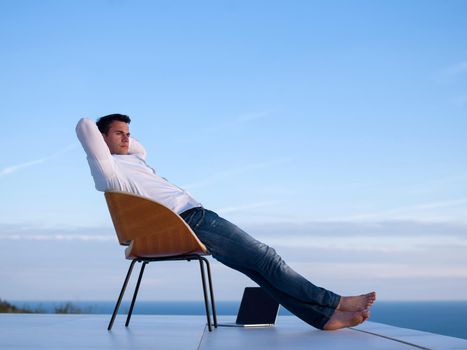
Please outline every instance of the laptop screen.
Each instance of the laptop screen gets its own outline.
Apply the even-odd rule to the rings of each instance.
[[[263,325],[274,324],[276,320],[279,308],[279,304],[260,287],[246,287],[244,293],[237,317],[236,324],[243,325]]]

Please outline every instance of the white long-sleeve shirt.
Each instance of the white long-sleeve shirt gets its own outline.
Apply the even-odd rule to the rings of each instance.
[[[76,127],[76,131],[78,138],[87,154],[87,158],[95,184],[96,189],[103,192],[110,191],[121,191],[139,195],[156,201],[163,204],[179,214],[189,209],[201,206],[188,192],[170,183],[166,180],[156,174],[155,170],[148,166],[145,161],[146,157],[146,153],[144,148],[135,138],[130,138],[129,149],[128,155],[123,155],[111,154],[109,149],[97,127],[96,123],[92,120],[83,118],[78,123]]]

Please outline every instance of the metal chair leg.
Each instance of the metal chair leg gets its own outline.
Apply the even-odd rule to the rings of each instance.
[[[211,274],[210,265],[209,261],[205,258],[203,257],[199,257],[206,263],[208,276],[209,289],[210,293],[211,305],[212,310],[214,327],[217,328],[217,320],[215,304],[214,297],[212,282]]]
[[[117,302],[115,307],[110,321],[108,327],[108,331],[110,331],[112,327],[123,297],[125,291],[132,272],[133,267],[137,260],[138,259],[134,259],[131,263],[128,271],[123,285]]]
[[[212,332],[212,325],[217,328],[217,318],[214,297],[210,267],[209,261],[205,258],[201,256],[193,256],[187,259],[188,261],[193,260],[199,260],[202,283],[205,307],[208,327],[208,331]],[[143,262],[139,275],[126,321],[125,325],[127,328],[130,322],[136,300],[146,265],[152,260],[145,261],[140,259],[133,259],[129,268],[120,293],[107,329],[111,330],[119,309],[130,278],[132,273],[133,268],[136,262]],[[209,298],[206,285],[206,279],[203,262],[204,264],[205,262],[208,276]],[[213,321],[213,325],[211,322],[211,318],[210,305],[211,304]],[[210,303],[208,302],[210,297]]]
[[[132,314],[134,306],[137,296],[142,278],[144,271],[145,267],[147,264],[147,262],[143,262],[137,282],[133,296],[131,304],[127,317],[125,325],[125,327],[128,327]]]
[[[205,277],[203,263],[202,259],[199,259],[200,268],[202,280],[203,289],[205,306],[207,319],[208,329],[211,333],[212,329],[210,316],[210,312],[206,287]]]

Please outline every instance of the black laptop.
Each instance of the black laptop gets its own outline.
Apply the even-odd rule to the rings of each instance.
[[[220,324],[221,326],[246,327],[267,327],[272,326],[275,324],[279,310],[279,303],[272,298],[260,287],[246,287],[244,292],[235,323],[227,324]]]

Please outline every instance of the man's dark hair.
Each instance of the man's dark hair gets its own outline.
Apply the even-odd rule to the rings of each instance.
[[[99,118],[96,124],[100,132],[107,135],[108,132],[111,124],[115,121],[119,121],[124,122],[128,124],[132,121],[131,120],[127,115],[119,114],[110,114]]]

